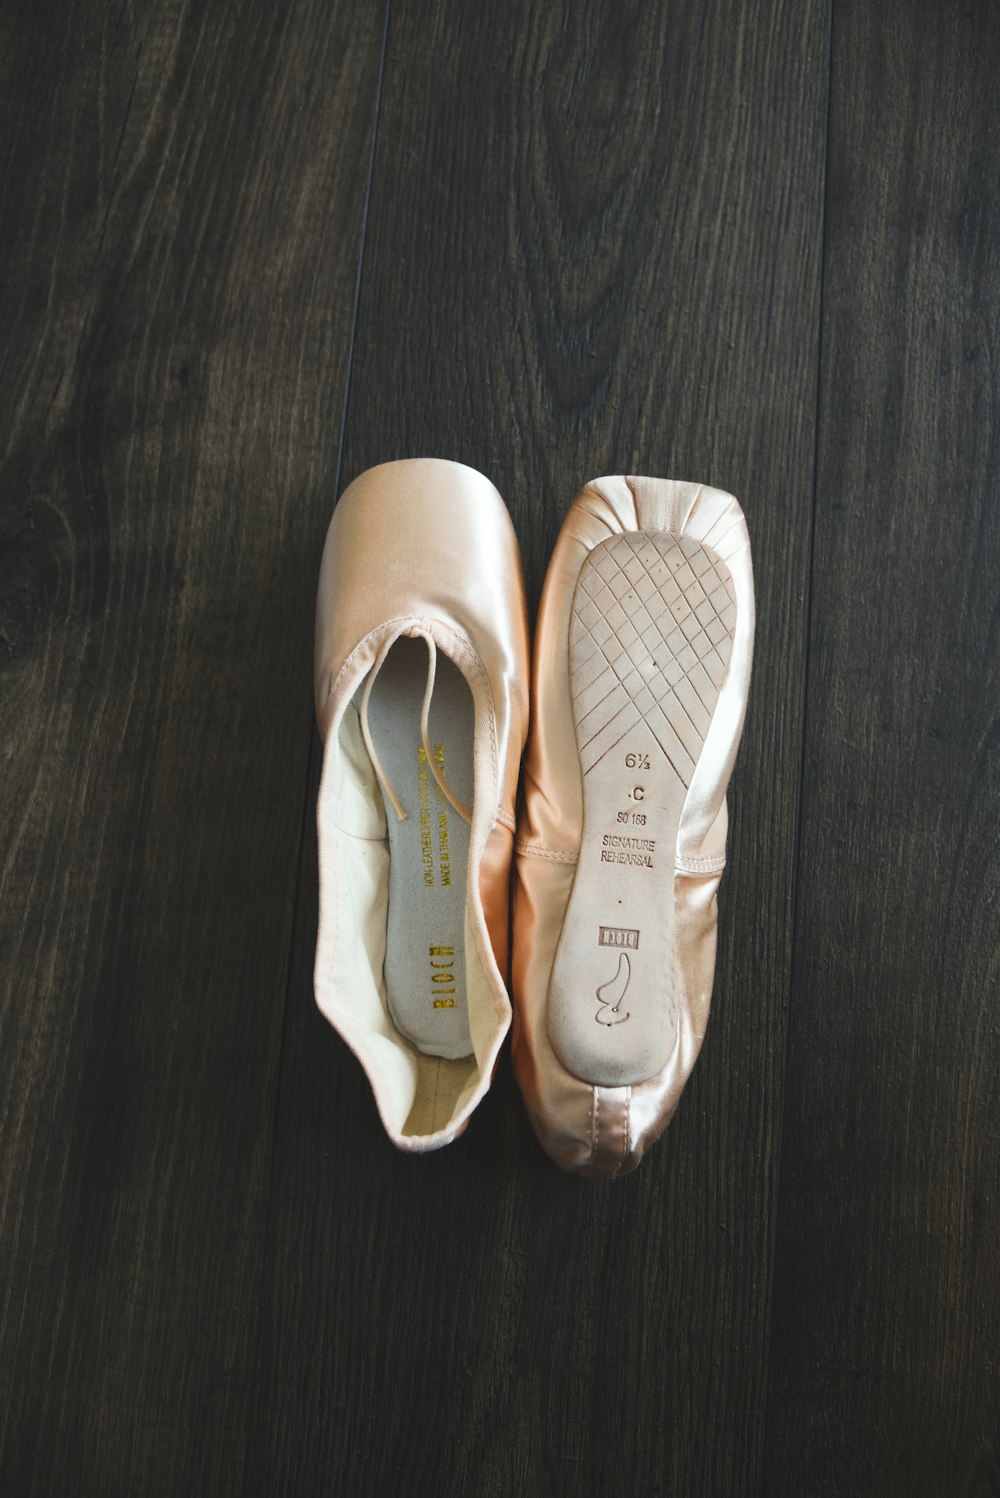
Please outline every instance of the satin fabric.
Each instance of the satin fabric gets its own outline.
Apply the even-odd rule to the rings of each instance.
[[[565,1169],[597,1177],[612,1177],[632,1171],[669,1122],[702,1045],[709,1010],[715,962],[718,885],[725,862],[727,811],[725,795],[742,730],[749,686],[754,626],[754,599],[749,540],[742,511],[732,495],[695,484],[641,477],[609,477],[586,484],[567,515],[546,575],[535,638],[531,728],[523,769],[523,797],[516,844],[513,973],[515,1008],[513,1051],[515,1072],[542,1147]],[[675,905],[675,984],[679,1014],[677,1042],[661,1072],[640,1083],[621,1087],[596,1086],[568,1072],[553,1052],[547,1028],[547,998],[553,961],[573,883],[582,834],[583,790],[572,715],[568,647],[573,596],[583,563],[595,545],[627,531],[657,531],[688,536],[709,546],[727,563],[736,589],[737,619],[728,672],[685,801],[678,832],[673,887],[662,891]]]
[[[381,465],[364,473],[347,488],[334,511],[323,554],[317,601],[315,653],[316,713],[326,750],[319,802],[320,913],[315,972],[316,1003],[357,1055],[367,1073],[385,1128],[398,1148],[417,1151],[437,1148],[458,1136],[487,1089],[512,1014],[507,994],[510,870],[518,773],[528,722],[528,641],[525,599],[516,536],[499,494],[483,475],[459,463],[419,458]],[[425,1057],[396,1030],[387,1011],[379,952],[384,950],[385,872],[378,861],[385,827],[380,794],[356,725],[353,697],[388,641],[427,633],[464,674],[474,700],[474,794],[470,840],[466,938],[478,956],[485,989],[469,1007],[474,1051],[467,1068]],[[420,1097],[440,1094],[454,1100],[446,1120],[420,1118]]]

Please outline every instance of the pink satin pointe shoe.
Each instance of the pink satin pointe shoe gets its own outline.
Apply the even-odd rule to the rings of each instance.
[[[314,976],[317,1005],[357,1056],[368,1076],[385,1130],[399,1149],[424,1152],[446,1145],[461,1133],[488,1086],[512,1014],[505,986],[509,929],[509,879],[518,770],[527,724],[527,624],[519,554],[510,518],[497,491],[483,475],[456,462],[422,459],[383,464],[362,474],[344,493],[331,520],[321,567],[316,616],[315,691],[324,758],[317,810],[321,901]]]
[[[569,510],[547,572],[535,640],[531,728],[523,769],[523,805],[518,827],[514,935],[514,1067],[534,1128],[545,1149],[564,1169],[598,1177],[615,1177],[634,1169],[669,1121],[702,1045],[714,975],[718,887],[725,862],[728,784],[742,731],[750,676],[754,626],[754,599],[749,540],[743,515],[733,496],[701,485],[650,478],[608,477],[588,483]]]

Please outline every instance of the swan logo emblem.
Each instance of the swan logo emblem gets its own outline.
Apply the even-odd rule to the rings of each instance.
[[[627,952],[620,952],[615,975],[596,989],[596,997],[600,1005],[595,1018],[598,1023],[609,1026],[627,1021],[630,1017],[630,1011],[621,1012],[621,1005],[627,991],[631,975],[631,962]]]

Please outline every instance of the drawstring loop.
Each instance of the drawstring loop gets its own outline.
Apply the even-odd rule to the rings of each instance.
[[[383,645],[368,675],[361,702],[359,716],[363,739],[377,778],[383,790],[390,801],[400,821],[406,820],[406,813],[379,759],[371,736],[368,717],[370,696],[374,683],[395,640],[391,637]]]
[[[472,815],[452,792],[435,759],[430,741],[429,714],[436,674],[437,648],[432,634],[425,628],[419,626],[407,633],[420,636],[426,643],[428,650],[428,669],[420,720],[421,739],[427,763],[441,793],[451,806],[471,825]],[[370,697],[374,683],[397,636],[386,641],[379,653],[368,675],[362,697],[359,716],[362,735],[377,778],[400,821],[407,820],[407,814],[380,760],[373,743],[368,718]]]

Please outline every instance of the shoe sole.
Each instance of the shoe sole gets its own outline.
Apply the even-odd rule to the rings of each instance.
[[[579,860],[552,971],[548,1024],[552,1047],[568,1072],[594,1085],[622,1086],[654,1077],[669,1061],[678,1035],[673,890],[677,835],[683,808],[728,669],[736,621],[735,587],[727,565],[708,547],[683,535],[639,531],[621,534],[593,548],[580,571],[571,609],[569,664],[572,708],[583,788],[583,831]]]

